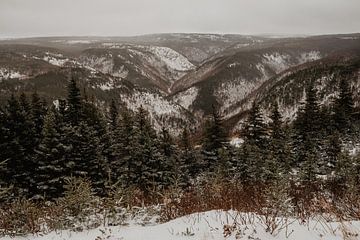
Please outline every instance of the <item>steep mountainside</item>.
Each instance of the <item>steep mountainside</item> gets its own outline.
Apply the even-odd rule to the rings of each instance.
[[[108,74],[128,80],[140,86],[160,90],[166,93],[172,84],[177,80],[195,67],[187,58],[175,51],[167,47],[147,46],[142,45],[106,44],[104,43],[104,48],[94,48],[83,51],[79,61],[84,65],[89,66],[106,74]]]
[[[174,134],[178,133],[178,126],[193,125],[195,120],[193,119],[192,114],[179,105],[166,99],[157,91],[153,91],[135,85],[120,76],[106,74],[73,59],[66,58],[62,54],[51,49],[42,49],[36,48],[37,52],[31,52],[27,49],[25,54],[18,46],[6,46],[6,55],[3,50],[0,55],[1,63],[2,75],[0,75],[0,103],[4,103],[9,98],[11,94],[30,93],[36,91],[49,102],[55,101],[66,97],[66,89],[70,76],[76,79],[80,87],[90,100],[95,97],[96,104],[100,107],[107,107],[111,100],[115,99],[119,105],[125,105],[132,110],[136,110],[141,106],[148,110],[153,120],[155,127],[159,130],[164,120],[171,128]]]
[[[175,93],[171,97],[181,105],[198,115],[208,114],[210,112],[212,103],[218,105],[222,114],[225,118],[229,118],[240,113],[241,109],[237,107],[243,100],[270,78],[284,71],[289,68],[320,59],[324,57],[359,52],[360,48],[360,40],[358,37],[330,36],[319,37],[300,39],[280,40],[269,47],[269,43],[257,48],[245,48],[238,50],[234,48],[229,48],[220,55],[215,58],[210,59],[198,68],[182,78],[173,85],[172,90]]]
[[[283,116],[285,121],[291,122],[296,117],[297,113],[305,98],[305,91],[311,81],[315,81],[315,85],[317,89],[320,104],[326,106],[333,102],[338,93],[338,86],[341,79],[345,79],[350,82],[355,103],[358,107],[360,103],[360,55],[349,55],[347,56],[333,56],[310,63],[305,64],[287,70],[282,73],[277,75],[266,82],[236,106],[236,110],[237,114],[228,119],[228,124],[235,130],[240,128],[247,112],[250,108],[253,101],[259,102],[265,114],[269,114],[271,109],[271,105],[275,100],[279,105],[280,112]]]
[[[165,120],[177,131],[182,127],[188,125],[196,128],[210,112],[212,104],[216,104],[231,129],[235,128],[242,120],[254,99],[268,103],[276,96],[284,113],[289,119],[293,118],[302,95],[302,87],[294,87],[294,80],[288,77],[294,75],[299,85],[308,78],[315,77],[301,71],[318,68],[316,77],[331,79],[330,71],[326,66],[352,66],[360,54],[360,34],[336,35],[295,38],[281,38],[235,35],[200,34],[156,34],[134,37],[55,37],[5,40],[0,41],[0,101],[3,102],[13,93],[37,91],[44,97],[51,101],[64,97],[67,82],[71,74],[78,78],[81,86],[88,95],[97,98],[99,106],[107,106],[112,98],[134,110],[141,106],[148,109],[158,129]],[[321,80],[327,93],[321,93],[328,98],[337,93],[333,86],[336,82]],[[282,90],[286,86],[290,87]]]

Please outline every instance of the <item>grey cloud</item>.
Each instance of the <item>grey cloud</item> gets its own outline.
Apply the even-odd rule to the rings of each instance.
[[[61,35],[132,35],[165,32],[208,32],[254,34],[268,33],[281,34],[314,34],[360,32],[359,0],[0,0],[0,36],[38,36]]]

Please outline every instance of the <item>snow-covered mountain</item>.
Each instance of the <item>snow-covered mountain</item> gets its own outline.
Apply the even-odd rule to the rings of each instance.
[[[329,71],[321,65],[323,59],[334,59],[340,63],[344,59],[354,59],[360,55],[360,34],[323,36],[292,38],[280,38],[234,35],[204,34],[182,34],[157,34],[133,37],[55,37],[5,40],[0,41],[0,98],[2,102],[13,93],[37,91],[50,100],[64,97],[67,80],[71,74],[79,79],[80,84],[87,93],[95,96],[99,104],[106,106],[113,98],[134,110],[142,105],[149,111],[158,130],[164,121],[170,122],[175,131],[187,124],[196,128],[210,112],[213,104],[218,106],[223,117],[228,121],[231,128],[236,128],[255,98],[269,103],[274,93],[282,106],[283,113],[290,118],[296,113],[300,90],[294,87],[284,90],[275,90],[276,82],[279,89],[294,85],[294,81],[289,76],[296,74],[304,67],[319,68],[325,76]],[[330,99],[335,90],[331,87],[335,83],[331,80],[326,81],[319,79],[325,87],[324,99]],[[285,98],[291,99],[295,96],[291,102],[286,102]],[[286,90],[286,95],[280,92]],[[328,74],[327,79],[332,78]]]
[[[103,73],[126,79],[136,84],[146,87],[156,88],[166,93],[172,84],[181,77],[187,74],[189,71],[194,69],[195,67],[187,58],[172,49],[167,47],[136,45],[109,43],[104,43],[102,48],[97,48],[85,50],[81,55],[79,60],[83,65],[91,67]]]
[[[236,45],[227,49],[223,52],[211,58],[196,69],[177,81],[171,89],[173,93],[172,98],[177,102],[198,116],[210,113],[212,104],[218,105],[221,113],[227,120],[236,115],[241,115],[246,108],[243,107],[245,100],[251,98],[260,86],[264,84],[273,77],[284,72],[289,69],[330,56],[337,58],[350,53],[358,55],[360,47],[360,42],[359,38],[347,38],[336,36],[324,36],[301,39],[281,39],[274,43],[266,43],[257,47],[238,49]]]

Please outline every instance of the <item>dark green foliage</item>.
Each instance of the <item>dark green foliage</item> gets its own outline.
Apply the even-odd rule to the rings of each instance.
[[[202,170],[202,164],[200,161],[200,157],[193,148],[190,138],[190,136],[189,132],[187,128],[184,128],[181,135],[180,144],[180,159],[181,163],[182,171],[187,173],[189,178],[193,178],[199,174]]]
[[[239,156],[238,169],[240,177],[243,181],[255,181],[259,182],[262,181],[267,173],[265,168],[267,162],[269,142],[268,134],[268,130],[263,118],[259,105],[255,102],[254,102],[249,114],[245,127],[244,132],[245,141],[243,145],[240,150]]]
[[[114,126],[110,125],[110,132],[111,139],[110,143],[108,161],[110,168],[111,185],[112,184],[120,183],[124,185],[128,185],[131,174],[131,169],[133,169],[133,164],[132,160],[134,148],[134,140],[135,142],[134,130],[133,115],[126,109],[121,110],[121,117],[115,129],[111,130],[111,129]]]
[[[299,111],[298,116],[295,122],[295,128],[301,140],[304,141],[308,136],[312,140],[318,140],[320,136],[319,135],[321,128],[321,122],[320,107],[318,101],[317,92],[314,81],[311,81],[309,85],[306,90],[306,99],[304,104]]]
[[[302,174],[301,175],[304,180],[310,181],[314,180],[318,171],[318,165],[322,163],[319,162],[320,157],[319,148],[321,146],[320,142],[322,131],[321,118],[320,111],[320,107],[318,103],[317,93],[314,81],[311,81],[306,91],[306,98],[304,106],[299,110],[298,116],[295,121],[294,126],[296,134],[295,145],[297,146],[295,150],[296,154],[296,161],[300,166]]]
[[[64,130],[64,117],[53,107],[49,109],[49,110],[45,118],[44,126],[42,134],[42,140],[36,151],[37,167],[34,173],[37,184],[37,197],[40,198],[51,199],[60,197],[64,191],[63,187],[71,169],[68,165],[65,157],[70,149],[70,147],[65,140]]]
[[[0,109],[0,163],[6,163],[1,165],[0,191],[3,186],[14,186],[13,197],[23,196],[51,200],[62,196],[64,192],[64,185],[69,178],[78,177],[90,179],[95,194],[106,195],[108,188],[113,189],[119,187],[142,190],[145,195],[153,194],[160,190],[166,190],[174,186],[187,188],[204,175],[228,181],[238,179],[247,185],[260,185],[285,183],[291,178],[307,184],[319,180],[319,174],[328,176],[334,182],[345,187],[351,183],[359,182],[359,174],[349,177],[354,169],[360,172],[360,167],[342,148],[355,116],[350,87],[341,81],[339,97],[332,106],[320,106],[314,81],[310,81],[306,91],[306,99],[293,125],[284,125],[277,102],[273,103],[269,124],[266,124],[259,105],[255,101],[243,131],[245,141],[236,152],[228,143],[228,139],[223,120],[214,107],[211,116],[206,122],[203,134],[202,145],[197,148],[193,146],[188,128],[184,128],[182,133],[177,140],[170,133],[169,124],[164,121],[160,132],[155,130],[145,109],[141,107],[134,113],[112,100],[107,112],[102,112],[92,100],[91,95],[82,97],[74,79],[68,85],[68,96],[66,100],[59,100],[59,106],[47,106],[35,92],[29,101],[25,94],[11,97],[4,108]]]
[[[135,121],[134,134],[135,138],[133,144],[132,157],[129,161],[128,168],[129,176],[128,183],[132,183],[143,191],[147,192],[154,188],[157,184],[162,185],[163,181],[163,176],[160,171],[161,166],[163,163],[163,157],[158,149],[159,143],[155,130],[151,127],[150,121],[146,112],[142,107],[140,107],[135,117]]]
[[[341,156],[342,145],[339,132],[337,131],[336,130],[333,134],[328,137],[327,142],[326,148],[327,162],[327,173],[331,173],[331,171],[333,171],[337,164],[339,160],[340,154]]]
[[[110,105],[109,118],[110,124],[110,128],[111,130],[115,130],[116,129],[118,125],[119,115],[118,109],[114,100],[112,100]]]
[[[5,118],[6,120],[4,126],[5,132],[4,139],[5,141],[2,145],[1,159],[6,160],[7,166],[7,171],[6,178],[7,182],[14,185],[16,190],[19,194],[23,194],[27,196],[34,186],[35,184],[32,178],[32,171],[34,167],[32,156],[34,143],[33,142],[33,128],[30,117],[30,105],[25,95],[22,94],[19,101],[13,95],[5,107]]]
[[[261,150],[255,145],[247,143],[249,142],[244,142],[238,153],[237,174],[237,176],[242,182],[247,183],[253,183],[260,182],[264,174],[263,173],[263,165],[264,163],[262,157]]]
[[[163,126],[160,134],[159,141],[160,152],[163,158],[159,171],[161,175],[160,178],[164,185],[170,184],[176,182],[181,186],[186,184],[186,176],[189,174],[185,171],[188,169],[182,167],[183,163],[181,161],[179,157],[179,152],[177,147],[175,144],[174,140],[171,136],[168,130]]]
[[[344,134],[349,133],[350,133],[352,124],[351,122],[352,118],[352,114],[354,113],[354,103],[353,101],[351,89],[349,85],[349,80],[346,78],[342,78],[339,85],[339,95],[334,104],[334,122],[336,127],[338,131]]]
[[[82,115],[82,102],[81,97],[80,90],[77,86],[76,82],[74,78],[71,78],[70,82],[69,83],[68,87],[67,106],[68,104],[67,115],[68,121],[75,125],[78,124],[81,119]]]
[[[263,116],[260,109],[259,105],[254,101],[254,102],[250,111],[248,119],[246,123],[244,134],[245,139],[247,143],[247,144],[254,145],[261,149],[265,149],[267,145],[267,142],[268,136],[266,124],[264,122]]]
[[[31,99],[31,120],[33,124],[34,130],[34,139],[35,143],[36,147],[39,143],[41,139],[41,135],[44,123],[44,119],[47,111],[46,104],[46,102],[42,101],[37,93],[36,92],[32,94]]]
[[[289,140],[286,136],[284,127],[282,121],[282,117],[279,111],[277,102],[274,102],[272,112],[270,118],[271,118],[271,122],[269,126],[270,132],[269,146],[266,157],[265,164],[264,179],[267,181],[273,181],[290,172],[291,159],[290,144]]]
[[[210,171],[214,171],[214,169],[218,166],[220,161],[221,161],[220,156],[220,150],[228,147],[227,141],[227,134],[223,126],[222,120],[215,107],[213,105],[212,117],[205,122],[203,138],[203,143],[202,147],[203,151],[205,167]]]
[[[227,140],[227,134],[223,126],[221,117],[214,106],[213,105],[213,109],[212,114],[210,119],[206,122],[204,131],[203,148],[206,151],[215,151],[222,148],[226,146]]]

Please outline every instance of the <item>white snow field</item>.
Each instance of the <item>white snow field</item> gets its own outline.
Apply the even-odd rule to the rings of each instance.
[[[198,240],[245,239],[268,240],[274,239],[279,240],[283,240],[287,239],[294,240],[337,240],[344,239],[351,240],[360,239],[360,221],[344,222],[329,222],[321,217],[303,222],[299,220],[279,218],[274,221],[266,221],[266,217],[250,213],[240,213],[233,211],[214,211],[216,210],[202,213],[197,213],[182,217],[163,224],[152,224],[144,226],[138,223],[129,223],[128,225],[112,227],[102,227],[87,231],[79,232],[61,231],[55,232],[45,235],[29,235],[25,237],[16,237],[17,240],[103,240],[170,240],[174,239],[183,240],[194,239]],[[269,232],[266,222],[270,223],[276,223],[272,229],[273,233]],[[11,240],[15,238],[5,237],[4,240]]]

